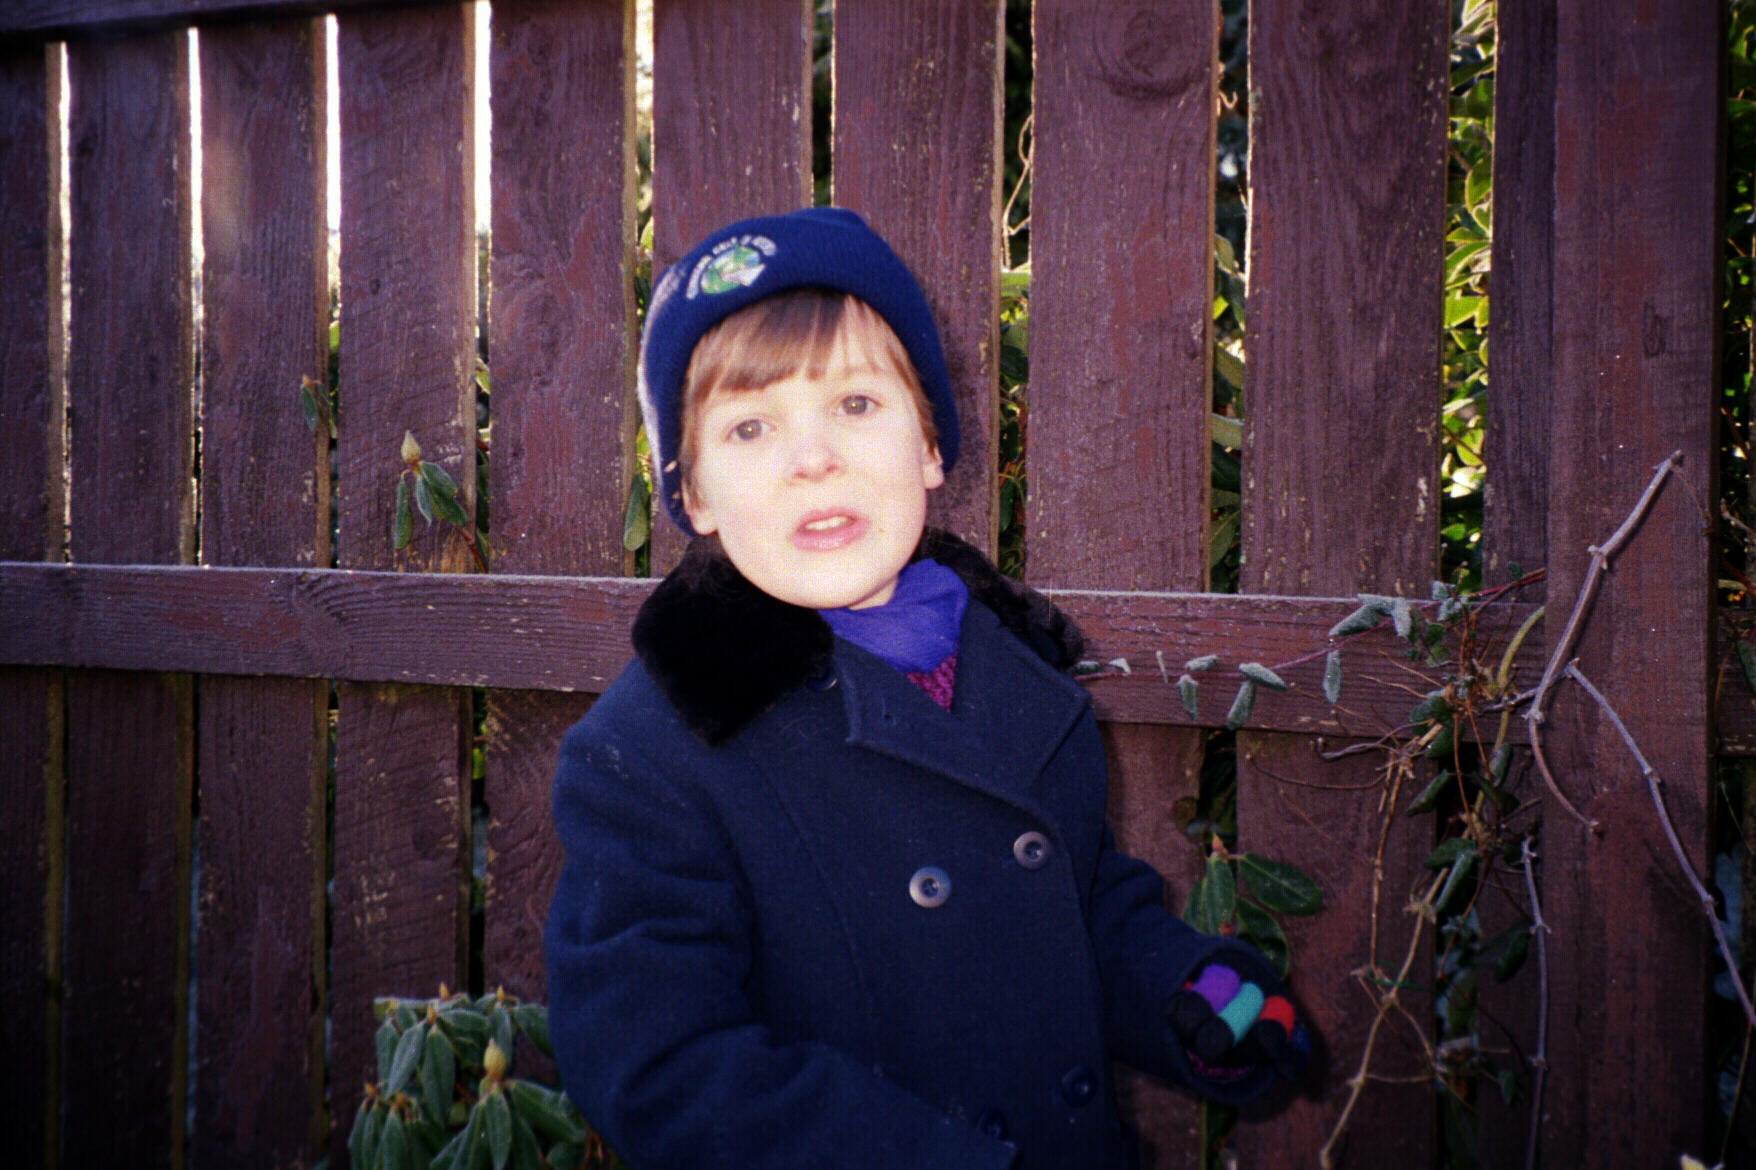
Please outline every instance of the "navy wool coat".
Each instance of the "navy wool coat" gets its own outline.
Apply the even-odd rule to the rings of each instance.
[[[930,1170],[1121,1170],[1133,1157],[1112,1091],[1111,1058],[1233,1103],[1267,1088],[1265,1069],[1223,1084],[1194,1077],[1161,1008],[1202,962],[1220,956],[1251,979],[1274,978],[1256,950],[1196,933],[1164,909],[1159,875],[1115,850],[1105,823],[1105,760],[1088,695],[1065,674],[1081,650],[1077,632],[1045,599],[1002,576],[972,547],[930,531],[920,551],[959,571],[973,595],[962,626],[952,710],[944,711],[889,664],[833,636],[818,615],[761,594],[703,539],[644,606],[633,632],[638,656],[564,740],[554,790],[554,819],[567,855],[546,926],[551,1031],[566,1091],[608,1143],[638,1170],[817,1167]]]

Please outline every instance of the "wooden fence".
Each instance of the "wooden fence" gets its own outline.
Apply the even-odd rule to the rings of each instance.
[[[545,812],[555,741],[627,657],[626,625],[649,583],[625,578],[621,517],[633,469],[633,12],[618,0],[495,0],[488,42],[477,45],[471,6],[270,0],[14,0],[0,15],[0,405],[0,751],[7,762],[0,867],[0,1083],[16,1165],[296,1166],[330,1145],[323,1112],[346,1125],[371,1066],[370,999],[468,979],[472,687],[487,688],[485,981],[541,998],[540,928],[558,851]],[[1155,665],[1208,651],[1278,664],[1318,648],[1357,590],[1424,596],[1436,566],[1449,0],[1252,3],[1249,359],[1244,438],[1244,596],[1206,595],[1216,17],[1215,0],[1035,0],[1028,573],[1133,673],[1091,683],[1112,755],[1119,836],[1185,890],[1202,863],[1171,818],[1200,771],[1204,739]],[[1725,673],[1712,610],[1718,323],[1721,7],[1715,0],[1506,0],[1500,6],[1486,564],[1548,565],[1549,612],[1519,661],[1530,684],[1600,542],[1667,454],[1682,462],[1590,611],[1577,657],[1618,706],[1658,773],[1696,869],[1706,872],[1712,758],[1756,746],[1748,694]],[[1616,733],[1570,691],[1555,702],[1548,748],[1571,798],[1601,823],[1595,836],[1555,809],[1544,820],[1541,893],[1549,934],[1545,1166],[1661,1166],[1707,1140],[1706,930]],[[837,0],[834,16],[834,200],[864,213],[921,276],[939,315],[966,425],[963,462],[934,504],[938,521],[987,546],[995,541],[1001,0]],[[1344,710],[1320,702],[1314,663],[1262,700],[1238,742],[1242,844],[1315,874],[1328,908],[1293,927],[1297,986],[1326,1037],[1333,1069],[1326,1094],[1239,1130],[1242,1165],[1311,1165],[1338,1118],[1375,1012],[1355,973],[1373,956],[1392,971],[1410,932],[1399,901],[1420,882],[1429,822],[1402,817],[1381,844],[1383,783],[1369,756],[1322,760],[1313,739],[1372,735],[1403,720],[1408,687],[1388,639],[1354,668]],[[808,0],[656,0],[652,204],[658,265],[718,222],[811,200],[811,10]],[[472,166],[491,165],[492,521],[487,575],[436,527],[396,552],[388,523],[404,430],[474,498],[476,289]],[[1427,999],[1388,1019],[1343,1149],[1348,1167],[1426,1166],[1438,1159]],[[324,373],[326,300],[324,9],[338,13],[341,400],[334,453],[299,420],[297,386]],[[1134,1082],[1127,1091],[1160,1168],[1194,1165],[1197,1113],[1187,1099]],[[1520,1165],[1528,1119],[1481,1096],[1482,1165]],[[493,158],[472,159],[475,54],[489,54]],[[1525,1055],[1538,1051],[1533,987],[1491,1003]],[[1389,896],[1372,912],[1375,861]],[[679,553],[661,530],[655,565]]]

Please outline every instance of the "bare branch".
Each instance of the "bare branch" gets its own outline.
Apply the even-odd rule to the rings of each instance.
[[[1530,901],[1532,917],[1532,932],[1537,949],[1539,980],[1539,995],[1536,1051],[1531,1061],[1533,1076],[1530,1119],[1525,1164],[1526,1170],[1535,1170],[1542,1111],[1542,1102],[1547,1070],[1546,1038],[1549,989],[1546,938],[1550,928],[1543,917],[1532,865],[1533,856],[1528,835],[1521,842],[1521,864]]]

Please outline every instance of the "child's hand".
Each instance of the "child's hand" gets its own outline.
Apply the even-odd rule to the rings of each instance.
[[[1198,978],[1174,994],[1166,1005],[1165,1016],[1184,1044],[1198,1073],[1226,1077],[1266,1062],[1282,1080],[1295,1080],[1301,1074],[1311,1048],[1307,1028],[1297,1021],[1291,1004],[1277,985],[1268,989],[1243,981],[1237,972],[1217,961],[1203,968]]]

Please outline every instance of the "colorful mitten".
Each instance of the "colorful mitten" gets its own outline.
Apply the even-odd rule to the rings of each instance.
[[[1310,1051],[1307,1029],[1297,1023],[1290,1001],[1278,993],[1267,996],[1259,985],[1245,982],[1237,972],[1217,961],[1202,969],[1198,978],[1173,995],[1166,1007],[1166,1018],[1193,1058],[1198,1072],[1204,1070],[1223,1075],[1266,1061],[1281,1078],[1296,1079]]]

